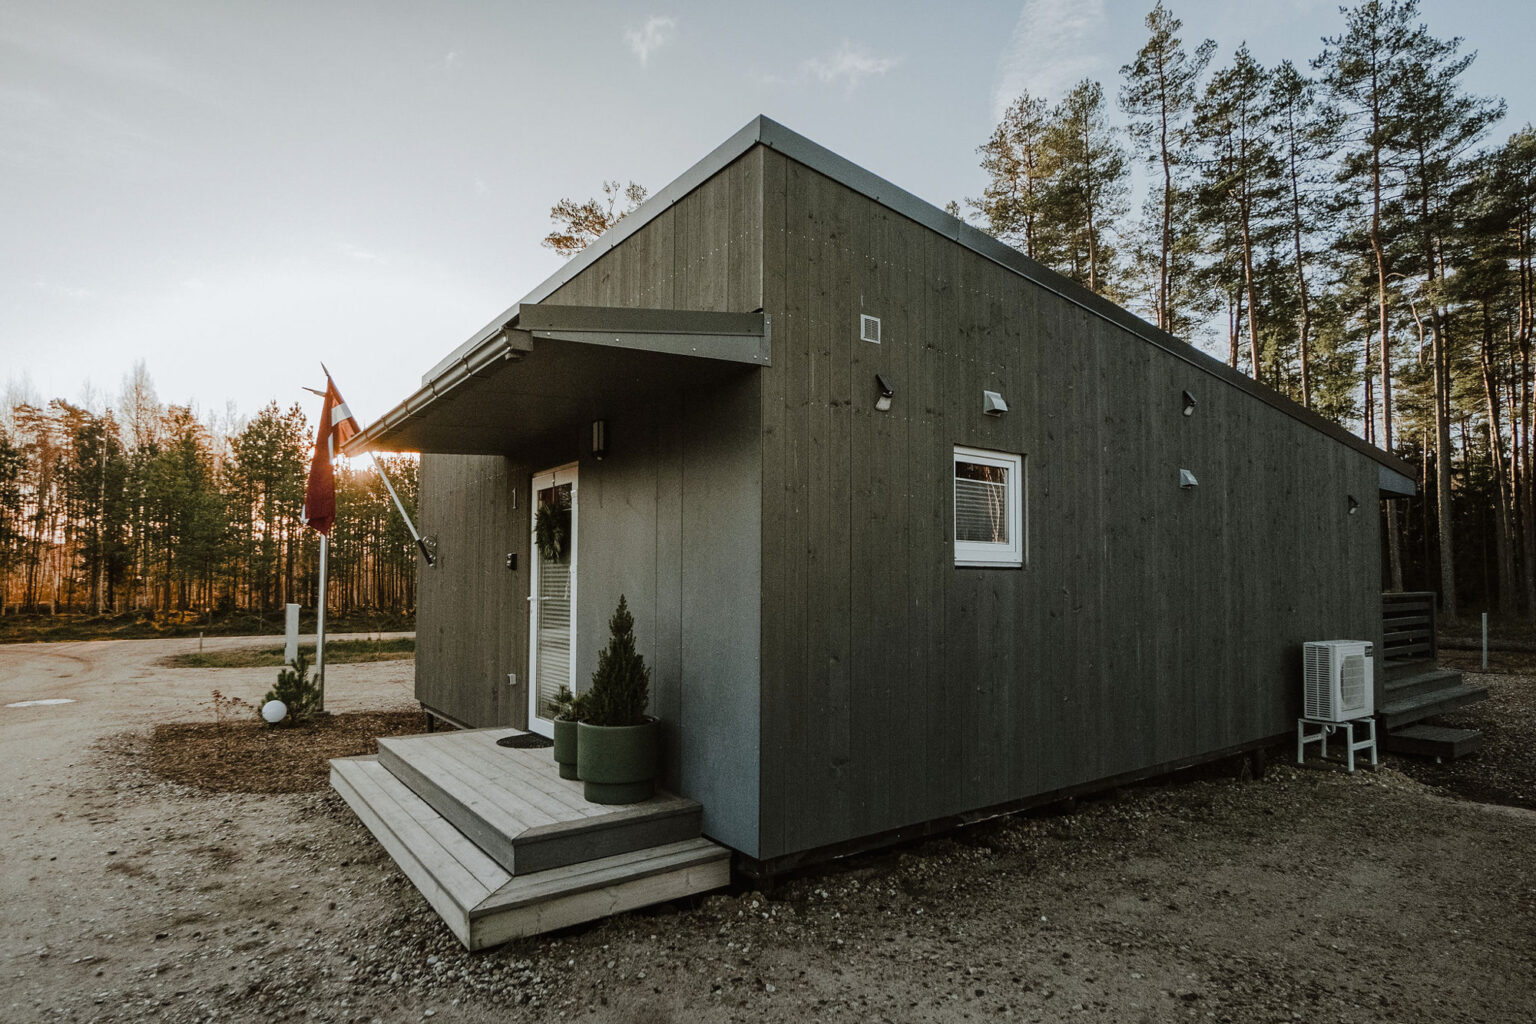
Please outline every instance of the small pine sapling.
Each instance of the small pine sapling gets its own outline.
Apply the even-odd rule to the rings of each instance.
[[[271,700],[281,701],[287,708],[286,721],[297,724],[312,718],[318,708],[320,696],[318,688],[308,675],[309,663],[301,653],[295,662],[280,670],[276,685],[263,697],[259,706],[264,706]]]
[[[598,726],[631,726],[644,724],[647,704],[650,670],[636,649],[633,620],[623,595],[610,621],[610,641],[600,653],[597,668],[593,675],[591,688],[582,696],[585,700],[583,721]]]

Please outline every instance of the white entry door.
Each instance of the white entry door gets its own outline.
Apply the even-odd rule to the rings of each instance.
[[[532,487],[532,522],[530,615],[529,730],[547,737],[553,734],[551,703],[563,685],[575,690],[575,644],[577,541],[577,466],[573,464],[533,476]]]

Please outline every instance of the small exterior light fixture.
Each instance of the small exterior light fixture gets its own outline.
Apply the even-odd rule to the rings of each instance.
[[[1189,417],[1193,415],[1197,402],[1193,395],[1188,390],[1182,391],[1182,401],[1183,403],[1182,412],[1185,417]]]
[[[877,393],[875,404],[875,409],[882,412],[887,411],[891,408],[894,392],[891,386],[881,375],[877,374],[875,378]]]
[[[591,425],[591,445],[593,458],[600,461],[607,455],[606,420],[594,420]]]
[[[261,708],[261,716],[269,725],[275,725],[281,722],[287,716],[288,710],[284,702],[275,699],[267,702]]]
[[[992,391],[984,391],[984,414],[991,416],[1000,416],[1008,412],[1008,405],[1000,393]]]
[[[1354,515],[1358,514],[1359,508],[1359,502],[1354,496],[1350,495],[1348,498],[1348,515]]]
[[[1180,489],[1193,489],[1198,486],[1198,482],[1195,476],[1190,470],[1180,468],[1179,473]]]

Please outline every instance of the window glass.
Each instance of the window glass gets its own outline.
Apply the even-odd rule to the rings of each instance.
[[[958,566],[1018,567],[1023,565],[1023,456],[1009,453],[957,447],[954,451],[953,498],[955,561]]]

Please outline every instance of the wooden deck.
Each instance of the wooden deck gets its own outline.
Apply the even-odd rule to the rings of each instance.
[[[379,762],[511,874],[524,874],[699,836],[703,810],[697,802],[663,792],[642,803],[615,807],[586,802],[581,782],[559,778],[550,749],[512,749],[496,746],[496,740],[517,730],[485,729],[379,740]]]
[[[585,802],[580,783],[559,779],[549,751],[499,748],[495,740],[516,730],[490,729],[380,740],[380,756],[333,759],[331,782],[465,946],[471,950],[728,885],[730,877],[730,851],[699,836],[701,809],[696,802],[662,792],[645,803],[614,808]]]

